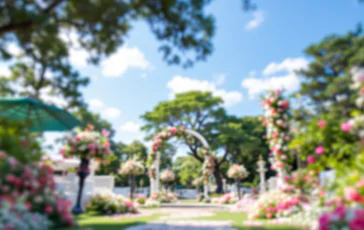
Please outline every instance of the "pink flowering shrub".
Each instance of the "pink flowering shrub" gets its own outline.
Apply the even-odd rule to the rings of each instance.
[[[300,170],[293,172],[289,175],[287,175],[284,179],[287,186],[291,188],[291,191],[287,191],[285,192],[297,193],[297,192],[301,195],[311,195],[313,190],[319,187],[320,183],[318,175],[318,172],[314,170],[304,169],[300,169]]]
[[[354,230],[360,230],[364,229],[364,209],[357,209],[349,208],[342,206],[338,206],[331,212],[324,213],[319,219],[319,230],[343,229]]]
[[[234,197],[233,194],[229,193],[227,193],[220,196],[221,197],[213,198],[211,199],[211,203],[220,204],[234,204],[238,201],[237,197]]]
[[[35,212],[43,214],[46,214],[49,220],[53,222],[55,226],[70,226],[74,225],[74,221],[70,211],[70,201],[65,200],[55,194],[55,183],[53,177],[53,170],[48,166],[43,165],[39,166],[35,165],[24,165],[18,162],[15,158],[9,157],[4,152],[0,152],[0,168],[1,172],[0,177],[0,188],[1,190],[0,201],[7,201],[14,205],[21,196],[30,212]]]
[[[95,195],[89,200],[87,205],[86,206],[86,211],[92,213],[96,213],[102,215],[106,214],[109,215],[113,214],[130,213],[138,213],[138,209],[136,205],[130,200],[120,195],[116,195],[110,192],[104,192]]]
[[[298,195],[289,194],[279,190],[273,190],[268,192],[261,194],[257,200],[251,208],[248,214],[250,219],[271,219],[279,217],[287,217],[299,212],[302,208],[303,201]]]
[[[176,202],[178,198],[178,195],[174,193],[166,192],[154,192],[150,197],[149,199],[153,201],[155,200],[160,202],[161,203],[167,203]]]

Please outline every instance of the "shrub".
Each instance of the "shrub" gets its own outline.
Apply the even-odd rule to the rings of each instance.
[[[108,215],[112,214],[131,213],[137,213],[138,211],[137,207],[136,207],[132,201],[120,195],[116,195],[111,192],[103,192],[95,195],[91,198],[86,206],[86,211],[89,212],[94,212],[101,215],[108,214]]]
[[[157,200],[161,203],[168,203],[175,202],[177,201],[178,195],[174,193],[166,192],[154,192],[150,198],[152,200]]]
[[[55,193],[55,183],[53,177],[53,170],[48,166],[44,165],[38,166],[34,164],[30,165],[24,165],[12,157],[7,156],[4,152],[0,152],[0,171],[2,172],[0,175],[0,184],[2,191],[0,198],[0,201],[7,201],[13,204],[21,197],[23,198],[30,212],[45,214],[56,227],[61,226],[72,226],[74,223],[73,218],[70,212],[70,201],[64,200]]]

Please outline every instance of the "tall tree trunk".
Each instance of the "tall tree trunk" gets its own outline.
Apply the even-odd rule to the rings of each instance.
[[[217,165],[215,166],[214,175],[216,183],[216,188],[215,192],[220,194],[223,193],[224,193],[223,188],[223,183],[222,179],[223,179],[220,173],[219,168],[220,166]]]

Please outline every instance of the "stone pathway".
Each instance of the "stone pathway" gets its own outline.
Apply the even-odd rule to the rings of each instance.
[[[192,219],[203,217],[209,217],[214,216],[213,209],[208,210],[204,209],[198,209],[194,208],[192,209],[188,208],[182,209],[172,209],[164,208],[160,210],[159,209],[159,213],[170,214],[165,216],[160,217],[158,220],[150,222],[146,224],[135,226],[130,227],[125,230],[200,230],[231,230],[235,229],[231,227],[232,223],[229,221],[217,221],[195,220]]]

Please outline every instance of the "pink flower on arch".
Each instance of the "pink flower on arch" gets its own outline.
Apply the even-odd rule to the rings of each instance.
[[[323,154],[325,150],[323,146],[320,146],[316,147],[315,151],[317,155],[322,155]]]
[[[363,197],[361,197],[357,190],[355,188],[351,187],[346,187],[344,191],[345,197],[348,201],[358,202],[363,201]]]
[[[313,164],[315,162],[315,158],[313,156],[309,156],[307,157],[307,161],[309,164]]]
[[[342,131],[346,132],[350,132],[351,128],[352,130],[352,126],[349,122],[345,122],[341,124],[341,127]]]
[[[317,122],[317,126],[321,127],[319,128],[324,128],[326,125],[327,124],[326,121],[322,120],[321,120]]]
[[[171,127],[170,130],[170,132],[174,134],[178,132],[177,131],[176,127]]]

